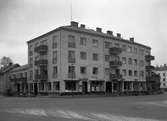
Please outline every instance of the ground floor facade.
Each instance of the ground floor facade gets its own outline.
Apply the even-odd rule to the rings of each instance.
[[[77,80],[62,80],[64,81],[48,82],[37,82],[21,83],[17,83],[13,84],[18,94],[32,94],[36,95],[49,94],[60,94],[64,93],[68,94],[76,93],[81,94],[100,93],[114,93],[133,92],[138,92],[147,91],[146,84],[146,82],[125,81],[114,81],[96,80],[81,80],[83,81]]]

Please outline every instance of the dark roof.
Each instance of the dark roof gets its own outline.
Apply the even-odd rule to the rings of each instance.
[[[159,66],[161,67],[156,67],[155,70],[158,71],[167,71],[167,66]]]
[[[12,69],[16,68],[20,66],[19,64],[11,64],[13,65],[9,65],[0,69],[0,73],[2,74],[12,70]]]
[[[49,32],[35,38],[31,40],[27,41],[27,43],[33,42],[44,37],[57,31],[63,30],[76,32],[78,33],[82,33],[91,35],[98,36],[106,38],[108,38],[120,41],[127,43],[141,46],[146,48],[151,49],[150,47],[139,43],[129,41],[129,40],[121,38],[119,38],[116,36],[107,34],[102,32],[98,32],[94,30],[90,29],[81,28],[79,27],[67,26],[64,26],[57,28]]]
[[[12,69],[12,72],[16,72],[26,70],[30,67],[28,66],[30,65],[27,64],[23,65],[19,67]]]

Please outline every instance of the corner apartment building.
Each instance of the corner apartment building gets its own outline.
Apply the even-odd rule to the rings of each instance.
[[[167,66],[165,63],[162,67],[162,65],[158,67],[157,68],[156,66],[155,73],[160,75],[160,86],[161,90],[167,91]]]
[[[112,31],[108,31],[105,33],[103,33],[101,28],[97,27],[96,30],[88,29],[82,24],[80,25],[76,22],[72,21],[70,26],[63,26],[56,29],[33,39],[27,42],[28,44],[28,58],[29,70],[28,85],[29,89],[37,93],[52,93],[75,92],[87,93],[92,92],[105,92],[112,93],[116,92],[139,91],[146,91],[146,76],[149,76],[149,72],[152,68],[151,64],[151,60],[154,60],[154,56],[151,55],[151,48],[142,44],[136,43],[132,37],[128,40],[121,37],[121,34],[119,33],[115,36]]]

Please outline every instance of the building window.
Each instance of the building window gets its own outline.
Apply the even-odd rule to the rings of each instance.
[[[51,82],[48,82],[47,85],[48,90],[50,91],[51,89]]]
[[[122,63],[125,64],[126,64],[126,57],[122,57]]]
[[[137,54],[137,49],[138,48],[134,47],[134,53]]]
[[[110,48],[112,45],[112,43],[110,42],[104,42],[104,47],[106,48]]]
[[[84,37],[80,37],[80,45],[85,46],[86,46],[87,42],[87,39]]]
[[[71,78],[75,78],[75,66],[69,66],[68,69],[68,77]]]
[[[140,55],[144,55],[144,49],[140,49],[139,52]]]
[[[93,53],[93,61],[98,61],[98,54],[97,53]]]
[[[80,66],[80,73],[82,74],[86,74],[86,67],[82,66],[81,68]]]
[[[75,36],[71,35],[69,35],[68,38],[68,47],[71,48],[75,48],[76,47],[75,42]]]
[[[134,59],[134,65],[137,66],[137,59]]]
[[[122,45],[122,50],[126,52],[127,50],[127,46],[126,45]]]
[[[46,45],[47,44],[47,40],[43,40],[41,41],[40,42],[41,45]]]
[[[53,64],[57,64],[57,51],[53,51],[53,55],[52,58],[53,56],[52,61]]]
[[[132,58],[129,58],[128,60],[128,64],[131,65],[132,65]]]
[[[70,50],[69,52],[68,50],[68,62],[71,63],[75,63],[75,51]]]
[[[165,76],[165,73],[163,73],[163,76]]]
[[[92,73],[95,75],[99,74],[98,73],[98,68],[97,67],[93,67],[93,69]]]
[[[57,48],[57,36],[53,36],[52,39],[52,47],[53,49]]]
[[[98,40],[93,39],[92,42],[94,47],[98,47]]]
[[[132,70],[129,70],[129,76],[132,76]]]
[[[29,65],[30,63],[30,67],[33,67],[33,57],[31,57],[30,60]]]
[[[60,83],[58,82],[53,82],[53,90],[60,90]]]
[[[118,47],[119,49],[120,45],[121,44],[116,43],[115,42],[115,47]]]
[[[39,83],[39,90],[43,91],[44,89],[44,83]]]
[[[144,67],[144,61],[142,60],[140,60],[140,66],[143,67]]]
[[[33,80],[33,71],[30,71],[30,80]]]
[[[164,84],[163,82],[163,86],[166,86],[165,82]]]
[[[65,83],[65,89],[68,90],[76,90],[76,82],[74,81],[69,81]]]
[[[140,71],[140,78],[144,78],[144,71]]]
[[[85,60],[87,59],[87,53],[85,52],[80,52],[80,59]]]
[[[110,69],[109,68],[105,68],[105,75],[109,75],[110,73]]]
[[[123,69],[122,71],[124,77],[125,76],[127,75],[126,70],[127,69]]]
[[[57,78],[58,70],[57,66],[54,66],[53,69],[52,77],[55,78]]]
[[[164,81],[166,81],[164,77],[163,80]]]
[[[137,77],[138,75],[138,73],[135,69],[134,74],[134,76]]]
[[[110,58],[110,56],[109,55],[105,55],[105,61],[108,62],[109,62]]]
[[[127,52],[132,53],[132,48],[133,47],[129,46],[128,45]]]

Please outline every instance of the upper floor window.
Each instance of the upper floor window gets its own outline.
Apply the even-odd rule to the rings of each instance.
[[[29,65],[30,63],[30,67],[33,67],[33,58],[31,56],[30,60]]]
[[[128,45],[127,52],[132,53],[132,48],[133,47],[129,46]]]
[[[57,75],[58,71],[57,66],[54,66],[53,69],[52,77],[55,78],[57,78]]]
[[[98,40],[94,39],[92,41],[94,47],[98,47]]]
[[[84,37],[80,37],[80,45],[85,46],[87,45],[87,39]]]
[[[75,63],[75,51],[70,50],[69,52],[68,50],[68,62],[71,63]]]
[[[134,63],[136,67],[137,65],[137,59],[134,59]]]
[[[137,54],[137,49],[138,48],[134,47],[134,53]]]
[[[93,61],[98,61],[98,54],[97,53],[93,53]]]
[[[57,51],[53,51],[53,55],[52,58],[53,56],[52,61],[53,64],[57,64]]]
[[[110,73],[110,69],[109,68],[105,68],[105,75],[109,75]]]
[[[52,39],[52,47],[53,49],[57,48],[57,36],[53,36]]]
[[[105,55],[105,61],[108,62],[109,62],[110,58],[110,56],[109,55]]]
[[[131,65],[132,65],[132,58],[129,58],[128,60],[128,64]]]
[[[144,55],[144,49],[140,49],[139,51],[140,55]]]
[[[144,60],[140,60],[140,66],[143,67],[144,65]]]
[[[134,74],[134,76],[137,77],[138,75],[138,73],[135,69]]]
[[[119,43],[115,43],[115,47],[118,47],[119,49],[120,45]]]
[[[30,80],[34,79],[33,78],[33,71],[30,71]]]
[[[41,41],[40,42],[41,45],[46,45],[47,44],[47,40],[43,40]]]
[[[112,45],[112,43],[110,42],[104,42],[104,47],[106,48],[110,48]]]
[[[75,70],[75,66],[72,66],[72,65],[68,67],[68,77],[71,78],[75,78],[76,74]]]
[[[68,47],[71,48],[75,48],[76,47],[75,40],[75,36],[71,35],[69,35],[68,38]]]
[[[140,71],[140,77],[143,78],[144,78],[144,71]]]
[[[122,63],[125,64],[126,64],[126,57],[122,57]]]
[[[123,76],[126,76],[127,74],[126,69],[123,69],[122,72]]]
[[[86,74],[86,68],[87,67],[83,66],[81,67],[80,68],[80,73],[82,74]]]
[[[97,67],[93,67],[92,74],[97,75],[98,73],[98,68]]]
[[[164,76],[167,74],[163,73],[163,77]]]
[[[87,53],[85,52],[80,52],[80,59],[85,60],[87,59]]]
[[[129,76],[132,76],[132,70],[129,70]]]
[[[122,45],[122,50],[126,52],[127,50],[127,46],[126,45]]]

